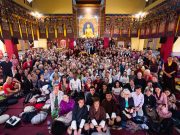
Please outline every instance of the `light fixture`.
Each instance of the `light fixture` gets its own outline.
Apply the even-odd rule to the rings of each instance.
[[[86,12],[91,12],[91,8],[86,8]]]
[[[34,1],[32,0],[26,0],[30,3]]]
[[[150,0],[145,0],[147,2]]]
[[[147,14],[146,12],[140,12],[134,15],[134,17],[138,19],[141,18],[145,17]]]
[[[37,18],[41,18],[42,17],[42,13],[41,15],[40,13],[36,11],[37,12],[31,12],[31,15]]]

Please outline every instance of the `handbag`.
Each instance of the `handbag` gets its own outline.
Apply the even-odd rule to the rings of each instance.
[[[22,121],[26,123],[31,123],[31,119],[36,115],[37,115],[37,112],[35,111],[33,112],[27,112],[23,113],[22,117]]]

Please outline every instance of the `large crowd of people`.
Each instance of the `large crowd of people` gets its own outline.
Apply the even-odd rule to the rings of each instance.
[[[19,97],[24,97],[27,104],[32,106],[37,103],[38,97],[46,97],[46,100],[41,101],[50,104],[51,114],[52,118],[51,133],[55,135],[60,135],[63,130],[59,130],[60,127],[67,127],[67,133],[77,135],[84,134],[103,133],[108,135],[110,128],[118,130],[125,128],[134,132],[139,129],[149,130],[151,125],[149,121],[154,122],[161,122],[164,120],[169,120],[172,118],[179,119],[178,110],[176,105],[175,88],[175,78],[178,73],[180,65],[178,58],[176,57],[169,56],[166,62],[163,61],[160,55],[155,56],[151,50],[138,51],[132,50],[129,48],[120,48],[113,45],[105,49],[103,47],[103,41],[100,39],[77,39],[74,50],[66,49],[59,51],[55,48],[47,50],[28,50],[19,59],[14,55],[10,58],[5,56],[5,61],[0,63],[3,73],[3,88],[5,95],[10,99],[16,99]]]

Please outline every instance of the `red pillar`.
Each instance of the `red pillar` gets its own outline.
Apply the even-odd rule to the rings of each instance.
[[[72,49],[73,51],[74,47],[74,38],[71,38],[69,42],[69,49]]]
[[[5,39],[4,41],[7,53],[7,54],[11,60],[12,53],[13,54],[15,54],[17,58],[19,58],[18,53],[17,45],[12,42],[13,41],[9,39]]]
[[[104,47],[105,49],[109,47],[109,38],[108,37],[104,37]]]
[[[167,61],[168,56],[171,55],[174,42],[174,36],[169,36],[171,37],[167,37],[167,41],[165,43],[161,44],[161,55],[164,61]]]

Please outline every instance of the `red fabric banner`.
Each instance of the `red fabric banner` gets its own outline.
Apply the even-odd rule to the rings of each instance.
[[[109,38],[108,37],[104,37],[104,47],[105,49],[109,47]]]

